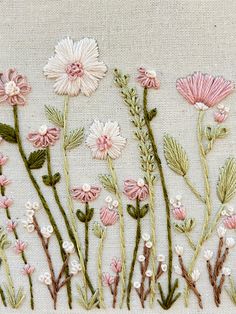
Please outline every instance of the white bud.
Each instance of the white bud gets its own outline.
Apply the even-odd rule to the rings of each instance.
[[[112,202],[112,206],[116,208],[118,207],[119,203],[117,200],[115,200]]]
[[[62,246],[64,250],[67,254],[71,254],[75,252],[74,244],[73,243],[68,241],[64,241],[62,245]]]
[[[45,278],[44,283],[47,285],[51,285],[52,281],[51,278]]]
[[[147,269],[145,273],[145,274],[147,277],[151,277],[153,273],[150,269]]]
[[[85,192],[89,192],[91,190],[91,186],[89,184],[85,183],[84,185],[83,183],[82,190]]]
[[[75,267],[71,267],[70,272],[70,274],[75,275],[78,273],[78,269]]]
[[[27,209],[26,211],[26,215],[28,218],[32,218],[34,216],[35,212],[33,209]]]
[[[47,232],[49,233],[53,233],[54,230],[52,226],[50,225],[48,225],[47,228]]]
[[[26,209],[32,209],[32,205],[30,201],[28,201],[25,205]]]
[[[176,195],[176,199],[177,201],[181,201],[182,197],[182,195]]]
[[[141,285],[140,282],[135,281],[133,284],[133,286],[135,289],[139,289]]]
[[[167,264],[162,264],[161,267],[162,271],[165,272],[167,271]]]
[[[144,262],[145,260],[145,256],[143,255],[139,255],[138,258],[139,263],[140,262]]]
[[[63,242],[62,246],[64,250],[68,248],[66,247],[68,247],[70,242],[68,241],[63,241]]]
[[[228,267],[223,267],[222,270],[222,274],[225,276],[230,276],[231,274],[231,269]]]
[[[44,136],[47,132],[47,125],[41,125],[38,131],[40,135]]]
[[[225,240],[226,246],[228,248],[232,248],[235,244],[235,240],[234,239],[229,237],[230,238],[226,238],[226,242]]]
[[[174,268],[175,273],[179,275],[182,275],[182,271],[180,267],[177,265],[175,265]]]
[[[29,233],[33,232],[35,230],[35,226],[32,224],[27,224],[26,228]]]
[[[175,200],[174,199],[170,199],[170,203],[172,206],[175,202]]]
[[[145,185],[145,181],[141,178],[139,178],[137,182],[137,184],[139,187],[143,187]]]
[[[221,216],[227,216],[227,211],[226,210],[222,210],[221,212]]]
[[[49,272],[45,272],[44,274],[44,278],[51,278],[51,274]]]
[[[33,202],[32,207],[34,210],[39,210],[40,206],[38,202]]]
[[[198,280],[200,276],[200,271],[197,269],[195,269],[191,274],[191,276],[194,282],[198,281]]]
[[[213,256],[213,251],[209,250],[205,250],[204,253],[204,258],[207,260],[205,261],[209,261]]]
[[[220,238],[224,237],[224,236],[226,232],[226,230],[223,226],[219,226],[217,230],[218,236]]]
[[[29,216],[31,217],[27,217],[27,222],[28,224],[32,224],[33,222],[33,217]]]
[[[178,256],[182,256],[184,251],[183,247],[179,245],[175,246],[175,251]]]
[[[105,199],[105,202],[110,203],[112,202],[112,197],[111,196],[107,196]]]
[[[151,241],[147,241],[145,244],[146,247],[150,249],[151,247],[152,249],[153,243]]]
[[[142,239],[145,241],[149,241],[150,239],[150,235],[147,233],[143,233],[142,235]]]
[[[160,262],[164,262],[165,260],[165,256],[163,254],[159,254],[157,258],[157,261]]]

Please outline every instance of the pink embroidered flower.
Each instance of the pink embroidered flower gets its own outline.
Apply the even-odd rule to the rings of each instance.
[[[109,287],[114,283],[114,277],[112,276],[108,273],[103,273],[102,280],[104,286]]]
[[[214,119],[217,123],[221,123],[225,121],[228,117],[229,113],[229,107],[227,107],[223,105],[219,105],[217,106],[218,110],[214,113]]]
[[[82,202],[80,203],[85,203],[93,201],[98,198],[99,194],[100,196],[101,189],[100,187],[94,186],[90,186],[90,185],[86,183],[81,187],[76,187],[71,190],[71,194],[72,198],[76,200]]]
[[[186,216],[186,212],[184,207],[185,206],[181,205],[178,207],[173,208],[172,212],[175,219],[178,220],[185,220]]]
[[[5,156],[1,153],[0,154],[0,166],[2,166],[7,162],[8,158],[9,157]]]
[[[6,197],[8,196],[2,196],[4,197],[0,197],[0,208],[1,208],[5,209],[10,207],[13,203],[13,199],[11,198]]]
[[[140,67],[138,70],[139,74],[137,78],[137,80],[141,85],[142,86],[148,88],[159,89],[160,87],[160,83],[158,79],[157,78],[156,72],[153,70],[147,70],[143,67]]]
[[[113,257],[111,264],[110,263],[111,268],[114,273],[120,273],[122,269],[122,263],[120,259],[114,258]]]
[[[119,215],[117,211],[113,209],[109,209],[109,208],[105,206],[100,209],[100,219],[104,226],[111,226],[115,224],[118,220],[119,219]]]
[[[226,97],[233,92],[234,88],[234,84],[230,81],[225,80],[223,77],[215,77],[211,75],[200,73],[202,72],[195,72],[195,73],[184,78],[178,79],[176,83],[176,87],[178,91],[190,104],[194,105],[197,109],[201,110],[205,110],[216,105],[217,104]]]
[[[39,129],[39,130],[35,132],[31,132],[28,136],[28,140],[32,142],[35,147],[45,148],[49,146],[53,146],[55,143],[59,138],[60,133],[60,129],[55,127],[47,127],[46,125],[42,125]]]
[[[11,181],[7,179],[5,175],[0,175],[0,186],[5,186],[9,184],[10,182],[11,184]]]
[[[0,103],[2,102],[6,102],[10,104],[11,105],[24,105],[26,104],[26,100],[25,96],[31,91],[31,88],[28,83],[26,77],[20,74],[13,68],[9,69],[5,72],[0,74]]]
[[[120,129],[118,123],[109,121],[105,123],[103,123],[95,119],[90,128],[90,133],[87,138],[86,143],[91,149],[93,158],[100,159],[106,159],[109,157],[115,159],[119,157],[121,153],[121,150],[125,147],[126,143],[126,139],[120,135]]]
[[[6,228],[8,232],[12,232],[16,229],[17,223],[17,221],[9,220],[7,223],[7,224]]]
[[[136,181],[131,179],[125,181],[124,184],[124,193],[130,200],[134,200],[137,199],[141,201],[145,200],[148,197],[149,193],[148,185],[146,184],[145,184],[144,180],[140,178]]]
[[[229,229],[236,229],[236,215],[231,215],[233,216],[230,216],[226,218],[225,218],[223,222],[225,227]]]
[[[21,240],[16,240],[14,247],[15,251],[17,254],[21,254],[26,249],[27,245],[28,244]]]
[[[28,264],[24,265],[24,266],[22,270],[22,274],[25,275],[30,275],[35,271],[35,267],[30,265],[31,264]]]

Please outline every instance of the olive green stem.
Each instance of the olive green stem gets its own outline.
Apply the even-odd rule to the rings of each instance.
[[[63,249],[62,246],[63,240],[55,220],[52,214],[48,204],[45,198],[42,193],[41,189],[34,176],[29,166],[26,155],[24,151],[20,135],[19,125],[18,112],[17,106],[13,106],[14,121],[15,131],[18,148],[20,154],[26,170],[31,181],[34,187],[43,206],[51,224],[53,226],[56,237],[59,244],[61,257],[62,257],[63,263],[66,259],[66,254]],[[68,304],[71,309],[72,307],[71,283],[69,280],[67,283],[67,288]],[[66,276],[69,276],[69,273],[68,266],[65,271]]]
[[[62,149],[63,157],[63,164],[65,180],[66,185],[67,203],[68,208],[71,222],[71,226],[73,234],[76,244],[76,248],[78,252],[81,266],[82,270],[83,280],[85,288],[86,288],[87,284],[93,295],[95,291],[91,283],[90,279],[86,270],[83,256],[81,248],[81,244],[78,235],[77,230],[76,217],[75,215],[73,202],[70,193],[70,186],[69,165],[67,151],[65,147],[65,144],[66,138],[68,134],[68,111],[69,97],[65,95],[64,106],[64,113],[63,111],[64,117],[63,139]]]
[[[84,263],[85,261],[85,267],[87,271],[88,260],[89,252],[89,222],[87,218],[89,213],[89,205],[87,201],[85,204],[85,217],[86,215],[85,224],[85,258]]]
[[[101,308],[105,308],[104,295],[103,291],[102,276],[102,260],[104,244],[104,240],[106,235],[106,230],[105,228],[102,232],[101,236],[99,240],[98,253],[98,259],[97,263],[98,271],[98,285],[99,297],[98,295],[99,303]]]
[[[187,185],[195,196],[196,196],[198,200],[199,200],[205,204],[206,202],[204,198],[197,190],[191,181],[186,174],[185,176],[183,176],[184,179]]]
[[[197,126],[197,136],[199,148],[200,158],[203,174],[204,179],[205,201],[205,216],[201,235],[196,246],[196,248],[193,256],[189,266],[188,273],[191,274],[195,266],[197,258],[201,250],[203,243],[205,242],[212,210],[211,201],[210,189],[209,178],[209,173],[206,155],[203,143],[203,135],[202,124],[205,112],[201,110],[199,112]],[[188,306],[189,298],[189,289],[186,285],[184,292],[184,295],[185,305]]]
[[[185,235],[189,243],[191,248],[194,250],[196,249],[196,246],[193,241],[188,232],[184,232]]]
[[[125,243],[124,222],[124,218],[123,209],[120,191],[119,190],[117,176],[114,168],[112,159],[109,156],[107,160],[108,162],[108,166],[115,188],[115,193],[118,203],[118,208],[120,227],[120,236],[121,256],[122,267],[121,278],[121,302],[120,307],[122,307],[124,300],[126,292],[126,247]]]
[[[138,216],[137,218],[136,233],[135,242],[135,246],[133,252],[133,256],[130,269],[128,281],[127,292],[127,301],[126,299],[128,310],[130,310],[130,297],[132,285],[132,281],[133,277],[134,269],[137,258],[138,249],[141,237],[141,227],[140,208],[140,202],[137,198],[136,201],[136,212]]]

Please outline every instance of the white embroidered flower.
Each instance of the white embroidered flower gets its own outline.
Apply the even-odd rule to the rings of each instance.
[[[51,285],[52,281],[51,276],[51,274],[47,272],[44,272],[46,273],[40,275],[38,278],[38,280],[42,283],[46,284],[47,285]]]
[[[139,255],[138,258],[138,260],[140,263],[145,261],[145,256],[143,255]]]
[[[163,254],[159,254],[157,258],[157,261],[160,262],[164,262],[165,260],[165,256]]]
[[[147,241],[145,244],[146,247],[150,249],[152,248],[153,244],[151,241]]]
[[[226,230],[223,226],[219,226],[217,230],[218,236],[220,238],[224,237],[224,236],[226,232]]]
[[[182,271],[180,267],[177,265],[175,265],[174,268],[175,273],[179,275],[182,275]]]
[[[61,95],[77,96],[80,92],[86,96],[90,96],[97,88],[100,79],[104,77],[107,70],[106,65],[102,62],[98,61],[99,54],[97,42],[91,38],[84,38],[77,42],[73,42],[73,40],[68,37],[61,40],[55,47],[55,55],[49,59],[47,64],[44,68],[44,73],[47,78],[55,80],[54,89],[55,93]]]
[[[207,260],[205,261],[209,261],[213,256],[213,251],[209,250],[205,250],[204,253],[204,258]]]
[[[141,285],[140,282],[135,281],[133,284],[133,286],[135,289],[139,289]]]
[[[175,251],[178,256],[182,256],[184,251],[184,248],[182,246],[178,245],[175,246]]]
[[[44,238],[46,238],[46,239],[50,238],[53,232],[53,227],[51,225],[47,225],[49,226],[43,227],[41,228],[41,232]]]
[[[90,133],[87,138],[86,143],[89,147],[91,149],[93,158],[98,159],[107,159],[107,157],[114,159],[118,158],[121,154],[121,150],[125,147],[126,143],[126,139],[120,135],[120,129],[118,123],[109,121],[105,123],[103,123],[95,119],[90,128]]]
[[[198,281],[198,280],[200,276],[200,271],[197,269],[195,269],[191,274],[191,276],[194,282]]]
[[[81,264],[76,260],[72,260],[70,264],[71,264],[70,274],[75,275],[82,270]]]
[[[235,244],[235,240],[234,239],[229,237],[228,239],[227,237],[225,243],[227,248],[232,248]]]
[[[149,241],[150,239],[150,235],[147,233],[143,233],[142,235],[142,239],[145,241]]]
[[[147,277],[151,277],[153,273],[152,270],[148,269],[147,269],[145,273],[145,274]]]
[[[231,269],[228,267],[223,267],[222,270],[222,274],[225,276],[230,276],[231,274]]]
[[[73,254],[75,251],[74,245],[73,243],[68,241],[64,241],[62,245],[62,246],[64,250],[67,254]]]
[[[162,271],[165,272],[167,271],[167,264],[162,264],[161,267]]]

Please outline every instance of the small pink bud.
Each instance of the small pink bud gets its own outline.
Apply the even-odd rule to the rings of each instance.
[[[114,283],[114,277],[112,276],[108,273],[104,273],[102,277],[103,285],[109,287]]]
[[[1,208],[5,209],[10,207],[13,203],[13,199],[6,197],[8,196],[4,196],[0,198],[0,208]]]
[[[14,247],[15,251],[17,254],[21,254],[26,249],[27,245],[28,244],[21,240],[16,240]]]
[[[176,220],[185,220],[186,216],[186,212],[183,206],[181,205],[182,206],[173,208],[172,213],[173,211],[173,215]]]
[[[120,259],[113,258],[111,264],[110,264],[112,271],[116,273],[120,273],[122,269],[122,264]]]
[[[9,220],[7,223],[7,227],[6,228],[8,232],[13,232],[15,229],[17,225],[17,222],[12,220]]]
[[[7,161],[8,159],[8,157],[3,155],[4,154],[0,153],[0,166],[4,165]]]
[[[22,274],[25,275],[30,275],[34,272],[35,268],[36,267],[29,265],[31,264],[27,264],[23,267],[22,272]]]
[[[228,229],[236,229],[236,215],[231,215],[233,216],[230,216],[225,219],[224,220],[223,222],[225,227]]]

